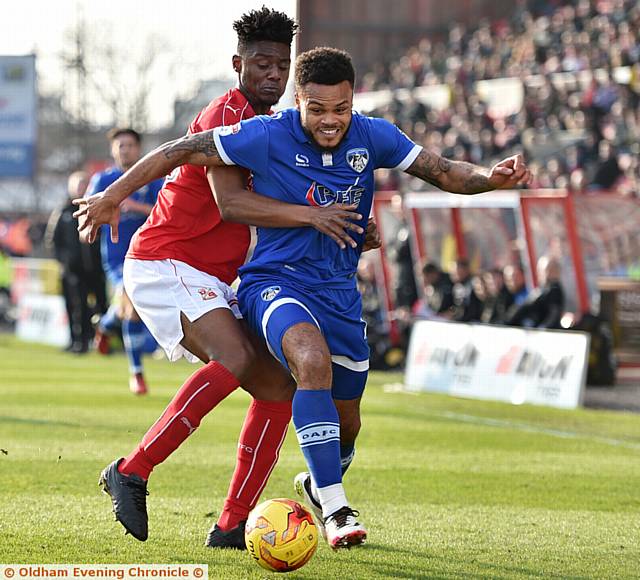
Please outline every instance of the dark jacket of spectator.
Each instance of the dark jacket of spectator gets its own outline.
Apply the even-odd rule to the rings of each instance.
[[[60,263],[64,271],[82,274],[101,268],[98,244],[84,244],[80,242],[78,231],[78,220],[72,216],[77,209],[69,199],[65,205],[52,216],[51,225],[51,242],[56,260]]]
[[[514,303],[514,297],[504,285],[499,291],[497,295],[485,301],[485,304],[482,316],[482,321],[491,324],[503,324],[507,317],[507,313]]]
[[[473,288],[472,277],[470,276],[456,283],[453,287],[453,315],[452,319],[459,322],[472,322],[481,320],[483,308],[483,303],[477,295]]]
[[[429,308],[438,314],[448,313],[454,304],[453,299],[453,284],[449,275],[444,272],[440,272],[436,281],[430,286],[431,290],[426,297],[426,303]]]
[[[532,291],[525,302],[515,310],[506,323],[513,326],[526,326],[540,328],[557,329],[561,328],[560,322],[564,311],[565,298],[563,289],[561,285],[558,281],[553,281],[543,288],[539,288]]]
[[[399,308],[402,307],[410,308],[414,304],[418,297],[414,272],[414,263],[411,248],[410,232],[408,226],[403,224],[397,231],[395,238],[388,248],[388,257],[395,263],[397,272],[394,290],[395,306]]]

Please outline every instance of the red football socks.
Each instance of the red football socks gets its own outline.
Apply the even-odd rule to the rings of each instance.
[[[239,382],[235,376],[219,363],[212,361],[191,375],[176,394],[162,415],[145,435],[136,449],[119,464],[119,472],[125,475],[136,474],[146,480],[155,466],[164,461],[199,425],[202,419],[219,403],[239,386]]]
[[[254,400],[248,410],[239,440],[236,466],[223,509],[217,524],[224,531],[237,527],[247,516],[256,504],[278,459],[280,449],[284,441],[291,416],[291,402],[271,402]]]

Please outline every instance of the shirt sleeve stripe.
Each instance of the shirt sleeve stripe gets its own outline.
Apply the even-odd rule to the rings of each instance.
[[[214,141],[218,152],[220,156],[226,165],[236,165],[231,159],[226,152],[222,144],[219,133],[224,127],[216,127],[214,130]]]
[[[402,161],[395,167],[392,169],[398,169],[404,171],[413,163],[423,148],[422,146],[416,144]]]

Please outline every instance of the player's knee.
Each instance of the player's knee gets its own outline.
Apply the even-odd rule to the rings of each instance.
[[[256,355],[254,348],[249,341],[242,341],[225,350],[223,354],[208,352],[209,361],[217,361],[224,366],[242,383],[250,376],[250,370]]]
[[[133,307],[129,307],[131,308],[125,308],[124,310],[124,314],[123,318],[127,320],[129,320],[133,322],[138,322],[141,320],[137,313]]]
[[[321,349],[311,348],[305,348],[296,352],[289,363],[295,377],[298,383],[299,387],[309,389],[320,389],[330,387],[332,378],[331,360],[327,352]]]

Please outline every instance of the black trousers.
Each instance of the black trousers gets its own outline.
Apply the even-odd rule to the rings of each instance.
[[[77,345],[87,346],[92,337],[93,333],[91,322],[91,310],[88,303],[89,286],[85,277],[73,272],[65,272],[62,277],[63,294],[68,316],[71,340],[72,344]]]

